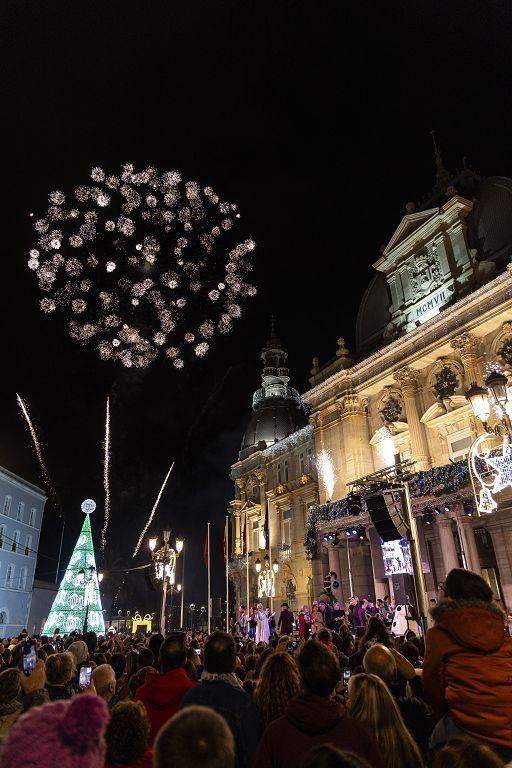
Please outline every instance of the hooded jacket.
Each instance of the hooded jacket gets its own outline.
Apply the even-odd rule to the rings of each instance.
[[[496,605],[478,601],[456,601],[447,598],[431,611],[436,625],[427,631],[425,656],[423,667],[423,684],[425,697],[439,716],[449,711],[458,726],[472,736],[501,746],[512,747],[512,639],[505,629],[503,612]]]
[[[371,768],[382,768],[383,765],[376,740],[364,724],[348,716],[345,707],[333,699],[311,695],[302,695],[289,702],[284,715],[271,723],[265,730],[256,753],[254,765],[260,768],[280,768],[286,765],[300,765],[306,753],[314,746],[320,744],[330,744],[340,749],[350,751],[367,760]]]
[[[197,685],[188,678],[184,669],[181,667],[166,673],[156,674],[148,674],[144,684],[137,689],[135,699],[141,701],[146,708],[151,725],[150,744],[151,747],[160,729],[178,710],[182,699],[187,691]]]

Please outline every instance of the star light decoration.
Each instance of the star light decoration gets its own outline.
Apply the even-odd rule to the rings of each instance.
[[[146,367],[163,352],[177,369],[183,368],[188,355],[204,356],[208,352],[213,335],[229,333],[242,312],[241,301],[256,294],[256,288],[245,279],[252,268],[251,256],[256,244],[250,239],[237,241],[232,231],[240,216],[236,204],[223,201],[209,185],[203,188],[195,181],[183,181],[179,171],[160,172],[151,166],[139,172],[129,163],[116,176],[98,167],[92,168],[91,179],[68,195],[58,189],[49,194],[49,205],[43,217],[36,218],[34,225],[38,239],[35,247],[30,250],[28,265],[36,274],[40,290],[46,295],[39,301],[42,312],[51,313],[60,310],[68,315],[69,336],[81,344],[94,343],[102,360],[119,360],[126,367]]]

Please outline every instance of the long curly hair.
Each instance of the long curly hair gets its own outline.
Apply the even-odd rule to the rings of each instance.
[[[149,744],[150,732],[150,722],[145,708],[142,702],[127,701],[116,704],[112,710],[105,736],[107,745],[107,759],[113,764],[134,762],[143,756]]]
[[[300,680],[297,665],[293,657],[287,653],[273,653],[266,660],[261,670],[254,693],[254,698],[259,710],[262,725],[263,729],[271,722],[284,714],[288,702],[300,693]]]
[[[383,622],[379,616],[372,616],[369,620],[367,629],[359,640],[358,644],[359,650],[365,650],[365,646],[369,643],[376,642],[380,643],[388,647],[393,647],[393,641]]]

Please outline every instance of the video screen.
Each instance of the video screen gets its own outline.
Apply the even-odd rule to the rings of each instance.
[[[381,546],[384,564],[384,568],[385,576],[392,576],[396,574],[413,574],[410,549],[405,535],[402,539],[393,541],[383,542],[381,539]]]

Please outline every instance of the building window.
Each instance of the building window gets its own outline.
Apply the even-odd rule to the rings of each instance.
[[[312,453],[313,453],[311,448],[310,448],[308,449],[307,450],[307,472],[311,472],[313,468],[313,457]]]
[[[259,488],[258,484],[254,483],[252,487],[252,495],[253,499],[256,499],[258,495],[259,489]]]
[[[1,610],[3,611],[0,611],[0,625],[6,625],[7,623],[7,614],[5,610]]]
[[[27,535],[26,537],[24,553],[28,557],[31,553],[32,539],[32,535]]]
[[[37,508],[33,507],[30,511],[30,516],[28,520],[28,524],[34,526],[35,526],[36,522],[36,509]]]
[[[18,589],[24,590],[26,589],[27,573],[27,567],[25,566],[21,568],[19,576],[18,585]]]
[[[10,508],[11,506],[11,496],[6,496],[4,500],[3,514],[5,515],[9,515]]]
[[[279,486],[282,482],[281,464],[279,463],[278,462],[277,469],[277,483]]]
[[[253,531],[252,540],[252,551],[258,551],[260,548],[259,543],[260,545],[259,538],[259,521],[253,521],[252,527]]]
[[[8,588],[12,588],[13,584],[14,574],[14,565],[10,563],[7,567],[5,581],[5,587]]]
[[[0,549],[4,547],[3,546],[5,538],[6,530],[6,526],[4,525],[2,526],[0,526]]]
[[[300,471],[301,475],[305,474],[305,466],[304,453],[300,453]]]
[[[20,539],[20,532],[21,531],[17,530],[13,533],[13,537],[11,547],[11,551],[15,553],[17,552]]]
[[[471,430],[467,428],[449,435],[448,436],[448,444],[450,459],[453,461],[460,461],[467,458],[473,441]]]
[[[18,521],[22,521],[23,517],[24,509],[24,502],[19,502],[18,505],[16,519]]]
[[[284,465],[284,481],[288,483],[289,477],[288,462],[289,461],[285,460]]]
[[[292,511],[288,510],[283,512],[282,529],[282,543],[286,545],[291,546],[291,512]]]

